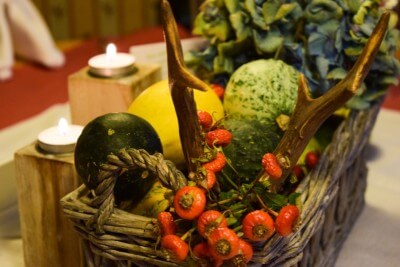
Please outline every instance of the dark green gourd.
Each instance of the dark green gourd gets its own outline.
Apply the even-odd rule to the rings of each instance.
[[[162,153],[162,148],[160,140],[154,128],[145,120],[137,116],[126,113],[109,113],[95,119],[87,124],[77,142],[75,152],[75,167],[79,176],[88,188],[93,189],[97,187],[98,183],[97,177],[99,173],[99,166],[107,162],[107,156],[112,153],[115,154],[124,148],[129,148],[144,149],[151,154],[158,152]],[[114,191],[117,201],[124,200],[140,200],[147,192],[155,181],[156,177],[147,173],[140,169],[126,171],[119,177],[115,186]]]
[[[263,124],[256,120],[250,120],[235,118],[225,120],[225,127],[232,133],[233,137],[230,144],[225,147],[223,151],[226,156],[231,162],[231,166],[227,165],[220,176],[220,180],[224,181],[224,175],[229,176],[236,184],[247,183],[253,180],[262,169],[261,160],[263,155],[267,152],[272,152],[278,144],[282,134],[278,127],[274,125]],[[234,174],[236,170],[238,175]]]

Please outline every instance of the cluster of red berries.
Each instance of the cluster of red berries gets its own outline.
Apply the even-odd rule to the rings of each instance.
[[[199,266],[220,266],[226,261],[230,263],[230,266],[244,266],[252,259],[253,253],[253,248],[251,244],[239,237],[237,233],[228,227],[228,222],[221,212],[214,210],[209,210],[205,211],[202,205],[195,204],[191,209],[196,206],[196,217],[191,216],[187,216],[187,213],[176,212],[182,218],[197,219],[196,229],[204,241],[199,242],[192,248],[193,258],[200,263]],[[280,210],[274,221],[268,213],[262,210],[256,210],[249,213],[243,218],[241,229],[245,238],[254,242],[267,240],[277,231],[280,235],[286,236],[293,232],[293,227],[299,215],[297,207],[293,205],[287,205]],[[162,236],[161,245],[167,251],[170,256],[179,261],[184,261],[187,257],[190,251],[188,243],[184,239],[188,236],[179,237],[176,233],[176,228],[171,212],[161,212],[158,216],[158,221]],[[200,190],[191,191],[192,196],[196,194],[204,195],[204,191]],[[179,201],[182,195],[174,199]],[[178,207],[179,211],[183,207]],[[203,201],[205,204],[205,195]]]
[[[209,190],[213,188],[216,183],[216,173],[221,171],[226,163],[226,159],[220,148],[229,144],[233,135],[227,130],[213,123],[212,117],[208,112],[198,111],[198,119],[204,134],[205,146],[208,150],[216,152],[211,160],[201,164],[201,170],[205,172],[205,183],[198,183],[181,188],[175,193],[173,204],[175,216],[181,219],[195,221],[195,226],[185,234],[178,236],[172,212],[162,212],[158,214],[158,222],[161,235],[161,245],[168,256],[178,261],[184,261],[190,253],[192,258],[199,262],[199,266],[221,266],[225,261],[231,266],[246,266],[253,256],[253,247],[248,241],[254,242],[267,240],[276,232],[283,236],[287,236],[293,231],[293,227],[299,215],[299,211],[296,206],[290,205],[283,207],[279,213],[272,211],[257,210],[250,212],[244,216],[241,226],[234,230],[228,227],[228,222],[223,213],[214,209],[206,210],[207,192],[204,187]],[[280,177],[282,172],[273,154],[266,154],[263,159],[263,165],[271,177]],[[190,249],[191,245],[186,240],[194,230],[203,238]],[[239,237],[238,231],[243,233],[245,240]],[[268,212],[275,216],[274,220]]]
[[[208,162],[202,164],[202,167],[205,171],[206,175],[206,179],[207,189],[211,189],[215,185],[216,181],[216,177],[215,173],[219,172],[225,167],[226,163],[226,159],[223,153],[218,150],[219,147],[223,147],[229,144],[232,138],[232,134],[227,130],[221,127],[217,127],[216,125],[213,125],[213,120],[212,115],[205,111],[198,111],[198,120],[203,132],[205,133],[205,141],[208,147],[212,149],[216,148],[216,153],[214,158]]]
[[[228,227],[227,220],[221,212],[214,210],[208,210],[202,212],[197,218],[196,229],[203,240],[197,243],[192,249],[193,257],[199,264],[199,266],[220,266],[224,261],[228,261],[237,266],[243,266],[250,261],[253,255],[253,249],[250,244],[239,237],[236,232]],[[181,261],[185,260],[189,253],[189,245],[185,241],[185,236],[180,237],[176,235],[176,227],[170,212],[161,212],[158,216],[158,221],[162,235],[161,246],[176,260]]]

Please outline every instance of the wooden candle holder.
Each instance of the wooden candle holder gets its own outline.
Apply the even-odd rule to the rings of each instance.
[[[137,72],[130,75],[119,78],[102,78],[93,76],[88,73],[88,66],[71,75],[68,80],[69,100],[71,111],[71,120],[73,124],[81,125],[85,125],[96,117],[112,112],[126,112],[129,106],[136,97],[144,90],[151,85],[161,80],[161,67],[156,64],[136,64]]]
[[[17,151],[15,155],[16,177],[22,240],[25,265],[27,267],[39,267],[72,266],[81,267],[85,266],[83,256],[82,249],[79,237],[72,224],[62,212],[62,208],[60,204],[60,199],[78,187],[80,183],[74,167],[74,163],[73,154],[63,155],[58,156],[41,153],[37,148],[37,144],[31,144]]]

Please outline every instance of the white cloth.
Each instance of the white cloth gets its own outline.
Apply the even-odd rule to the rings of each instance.
[[[336,267],[351,267],[355,266],[372,267],[395,267],[400,266],[400,112],[392,111],[383,109],[379,115],[377,122],[373,131],[368,152],[369,159],[368,164],[368,184],[365,197],[366,201],[366,205],[345,242],[336,263]]]
[[[39,63],[49,68],[56,68],[62,66],[65,61],[65,57],[55,45],[50,33],[44,21],[35,7],[29,0],[0,0],[0,82],[9,79],[12,75],[12,67],[14,63],[14,53],[21,57],[30,61]]]

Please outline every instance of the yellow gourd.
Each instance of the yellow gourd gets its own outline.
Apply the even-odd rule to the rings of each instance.
[[[128,112],[143,118],[149,122],[155,129],[162,143],[164,157],[174,162],[178,167],[185,163],[179,136],[178,123],[167,80],[163,80],[149,87],[138,96],[129,107]],[[210,90],[203,92],[198,90],[194,90],[194,94],[197,110],[208,111],[213,117],[215,121],[223,118],[224,114],[222,103],[214,91],[210,87]]]

